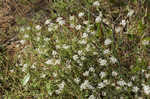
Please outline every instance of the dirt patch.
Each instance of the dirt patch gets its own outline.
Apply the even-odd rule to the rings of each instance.
[[[15,19],[17,15],[22,16],[26,14],[29,9],[30,11],[30,7],[21,5],[21,4],[14,0],[4,0],[0,3],[3,3],[0,5],[2,5],[0,9],[0,28],[3,32],[7,32],[9,28],[13,25],[15,25]]]

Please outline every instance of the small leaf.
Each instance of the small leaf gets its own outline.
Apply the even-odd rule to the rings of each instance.
[[[26,85],[30,78],[30,74],[28,73],[24,78],[22,82],[22,85],[25,86]]]
[[[150,37],[146,37],[142,40],[146,40],[150,41]]]
[[[141,70],[142,69],[138,66],[137,66],[133,68],[132,71],[134,73],[135,73]]]

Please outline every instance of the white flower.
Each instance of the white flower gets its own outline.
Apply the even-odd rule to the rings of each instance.
[[[107,60],[103,59],[100,59],[100,65],[105,66],[103,65],[107,65]]]
[[[110,84],[113,86],[116,86],[116,84],[114,83]]]
[[[28,26],[27,29],[28,30],[30,30],[32,28]]]
[[[79,55],[82,55],[83,53],[82,49],[81,51],[80,49],[78,52]]]
[[[59,59],[55,60],[57,59],[50,59],[46,61],[45,64],[49,65],[53,65],[60,64],[61,60]]]
[[[52,23],[51,23],[47,26],[52,27],[56,24]]]
[[[144,93],[147,95],[149,95],[150,93],[150,87],[147,85],[145,85],[143,84]]]
[[[61,60],[59,59],[55,60],[55,61],[54,65],[59,64],[60,64]]]
[[[20,45],[18,44],[16,46],[18,49]]]
[[[89,71],[85,71],[83,74],[83,76],[89,76]]]
[[[105,54],[109,54],[111,52],[109,51],[111,50],[107,49],[102,52]]]
[[[50,39],[51,38],[46,38],[48,37],[44,38],[45,41],[49,41]]]
[[[20,29],[21,32],[24,32],[25,30],[24,26],[23,28],[22,26]]]
[[[142,43],[142,45],[149,45],[149,40],[143,40]]]
[[[102,82],[106,84],[107,85],[111,83],[107,80],[105,80]]]
[[[95,1],[93,4],[93,6],[97,6],[95,7],[99,6],[100,6],[100,5],[99,1]]]
[[[138,99],[143,99],[143,97],[138,97]]]
[[[84,16],[84,14],[85,13],[81,12],[78,14],[78,18],[79,16],[80,18]]]
[[[129,17],[133,15],[134,14],[134,10],[130,9],[127,15]]]
[[[99,16],[97,16],[95,20],[96,24],[97,23],[101,22],[102,18]]]
[[[62,47],[60,45],[56,45],[56,49],[60,49]]]
[[[65,24],[65,20],[61,20],[57,23],[60,25],[64,25]]]
[[[40,48],[36,48],[36,51],[40,54],[42,54],[43,53]]]
[[[15,73],[14,72],[13,68],[12,70],[10,70],[11,73]]]
[[[117,61],[117,60],[113,55],[111,58],[110,56],[110,60],[112,63],[116,63]]]
[[[120,99],[124,99],[123,95],[121,98],[120,96]]]
[[[61,90],[57,89],[59,90],[55,90],[56,94],[60,94],[62,90]]]
[[[100,89],[106,86],[105,85],[102,81],[101,83],[98,84],[98,88]]]
[[[42,27],[40,25],[36,25],[35,29],[40,30]]]
[[[91,95],[91,97],[90,95],[88,99],[96,99],[94,95]]]
[[[86,33],[87,31],[88,33],[91,31],[90,27],[87,27],[86,29]]]
[[[138,61],[140,61],[141,63],[142,59],[141,56],[140,58],[139,56]]]
[[[53,64],[53,60],[51,59],[50,59],[45,62],[45,63],[49,65],[52,64]]]
[[[57,55],[57,52],[56,51],[52,51],[52,55],[55,56]]]
[[[88,34],[87,33],[83,33],[82,38],[87,38],[88,36]]]
[[[131,79],[132,80],[134,81],[136,78],[136,76],[132,76]]]
[[[91,72],[95,72],[95,69],[92,67],[90,67],[89,70]]]
[[[102,92],[102,95],[105,96],[106,96],[106,92]]]
[[[58,29],[58,25],[54,25],[53,27],[55,31],[56,30]]]
[[[146,66],[148,67],[146,68],[150,70],[150,66]]]
[[[71,65],[69,64],[70,65],[66,65],[67,70],[68,69],[71,69]]]
[[[90,84],[88,80],[85,80],[84,83],[83,82],[80,86],[80,90],[87,89],[93,89],[95,88],[91,85]]]
[[[56,94],[60,94],[62,91],[64,87],[65,83],[63,82],[57,86],[60,88],[54,92],[56,92]]]
[[[26,41],[24,40],[20,40],[20,42],[23,46],[24,45]]]
[[[75,61],[79,58],[78,55],[74,55],[73,57],[73,61],[74,59]]]
[[[76,61],[78,62],[76,63],[81,64],[81,61],[79,60]]]
[[[56,20],[56,23],[57,21],[59,25],[64,25],[65,23],[65,19],[64,21],[62,17],[58,17]]]
[[[82,79],[76,78],[74,80],[75,83],[79,84],[81,80]]]
[[[33,63],[31,67],[33,69],[37,68],[36,67],[36,63]]]
[[[119,74],[117,72],[113,71],[112,74],[112,76],[117,76]]]
[[[85,60],[86,58],[83,56],[81,56],[81,60]]]
[[[105,24],[109,25],[110,24],[108,20],[105,18],[102,20]]]
[[[74,24],[70,24],[70,27],[73,28],[76,26]]]
[[[65,49],[71,48],[70,47],[70,46],[65,44],[64,43],[62,47]]]
[[[142,69],[142,73],[143,73],[147,70]]]
[[[81,41],[80,39],[79,44],[86,44],[88,42],[84,39],[82,40]]]
[[[82,67],[83,65],[83,63],[81,63],[78,65]]]
[[[71,20],[71,21],[75,19],[75,16],[71,16],[70,15],[69,20]]]
[[[134,86],[132,90],[134,92],[138,92],[139,88],[136,86]]]
[[[112,42],[109,38],[104,41],[104,45],[110,45]]]
[[[150,76],[150,74],[145,74],[145,77],[148,79]]]
[[[90,51],[90,45],[88,43],[85,49],[87,50],[85,51]]]
[[[53,72],[53,77],[56,77],[57,75],[57,73]]]
[[[56,22],[59,22],[60,21],[64,19],[62,17],[58,17],[56,20]]]
[[[48,95],[52,96],[53,93],[52,93],[50,89],[48,92]]]
[[[52,27],[48,27],[48,31],[50,32],[54,29]]]
[[[101,17],[103,16],[103,15],[101,11],[99,13],[100,18]]]
[[[121,81],[117,81],[117,84],[121,86],[127,85],[125,84],[127,83],[123,80],[119,80]]]
[[[124,28],[126,24],[126,20],[122,20],[120,24],[121,24]]]
[[[40,78],[41,76],[41,78],[45,78],[46,74],[41,74]]]
[[[94,31],[90,33],[93,35],[95,35],[97,33]]]
[[[132,82],[128,82],[130,83],[127,83],[127,86],[131,87],[133,85]]]
[[[116,34],[117,33],[119,33],[123,30],[122,26],[117,26],[115,29]]]
[[[90,21],[83,21],[83,24],[87,25],[89,22]]]
[[[116,85],[116,89],[119,90],[122,88],[118,86],[117,87]]]
[[[55,28],[54,29],[55,24],[54,23],[50,23],[48,26],[48,31],[50,32],[54,30]]]
[[[59,89],[63,89],[65,84],[65,82],[62,82],[62,83],[58,85]]]
[[[77,29],[75,30],[80,30],[81,29],[81,25],[77,25],[75,28]]]
[[[98,53],[97,52],[93,52],[93,55],[98,55]]]
[[[45,21],[45,25],[50,24],[51,20],[49,19]]]
[[[28,65],[26,64],[24,64],[22,70],[24,73],[27,69]]]
[[[99,74],[101,77],[101,79],[105,77],[106,76],[106,72],[102,72]]]

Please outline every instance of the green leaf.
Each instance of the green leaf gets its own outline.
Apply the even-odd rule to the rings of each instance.
[[[146,37],[142,40],[146,40],[150,41],[150,37]]]
[[[30,78],[30,74],[28,73],[24,78],[22,82],[22,85],[25,86],[26,85]]]
[[[141,70],[142,69],[138,66],[137,66],[133,68],[132,71],[134,73],[135,73]]]

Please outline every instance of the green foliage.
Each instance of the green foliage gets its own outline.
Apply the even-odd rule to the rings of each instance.
[[[142,97],[144,98],[149,97],[150,90],[149,83],[149,63],[147,52],[149,44],[149,37],[142,37],[147,27],[142,22],[142,20],[139,20],[135,27],[136,15],[132,15],[129,17],[125,15],[121,17],[117,14],[116,14],[118,25],[112,18],[114,13],[108,10],[107,15],[105,11],[107,7],[102,4],[108,3],[119,3],[114,0],[109,0],[110,2],[103,0],[99,1],[101,6],[94,5],[94,0],[84,0],[80,2],[73,0],[69,1],[65,0],[53,0],[52,8],[56,10],[57,13],[52,12],[49,18],[43,18],[43,12],[37,13],[30,22],[25,18],[16,18],[18,26],[17,31],[19,31],[18,36],[19,40],[16,45],[16,49],[21,48],[16,52],[15,61],[10,62],[2,50],[0,53],[1,76],[0,80],[2,92],[0,94],[5,97],[12,98],[27,98],[29,97],[43,99],[47,98],[54,99],[96,99],[104,98],[109,99],[117,99],[122,97],[126,99]],[[125,20],[126,24],[123,31],[116,32],[113,27],[114,24],[121,26],[121,20]],[[123,7],[127,7],[127,3],[122,2],[118,4]],[[106,17],[109,12],[111,17]],[[130,24],[126,21],[133,21]],[[135,34],[130,34],[130,32],[135,32]],[[0,50],[4,48],[0,45]],[[134,0],[135,4],[138,0]],[[129,35],[125,33],[129,31]]]

